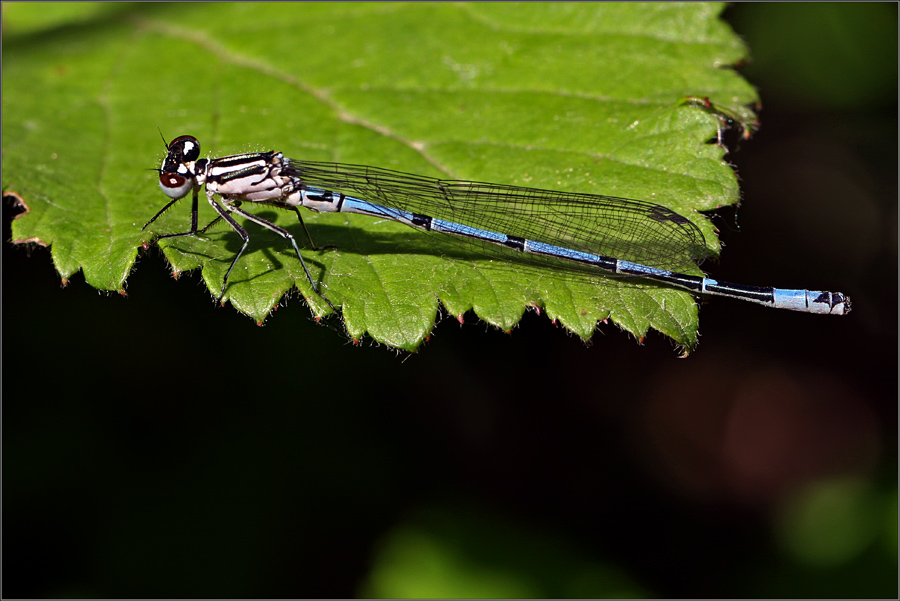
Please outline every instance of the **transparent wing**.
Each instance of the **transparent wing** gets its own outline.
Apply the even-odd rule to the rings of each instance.
[[[400,209],[491,231],[674,271],[693,269],[707,257],[707,247],[703,234],[693,222],[662,205],[641,201],[598,195],[545,190],[485,183],[438,179],[367,166],[291,160],[287,171],[308,186],[322,188],[392,208]]]

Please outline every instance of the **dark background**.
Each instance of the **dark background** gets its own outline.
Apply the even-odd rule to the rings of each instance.
[[[654,332],[641,344],[612,326],[602,326],[589,346],[532,313],[509,335],[467,316],[466,326],[446,318],[417,355],[401,355],[364,341],[358,346],[316,322],[296,299],[263,326],[211,302],[196,273],[173,281],[159,253],[143,254],[128,283],[128,298],[92,290],[78,274],[62,289],[46,250],[10,246],[9,208],[4,206],[3,296],[3,597],[293,597],[461,593],[439,586],[442,577],[479,595],[561,596],[766,597],[897,597],[897,4],[734,4],[724,16],[750,45],[752,61],[740,68],[763,96],[760,131],[729,156],[741,176],[744,201],[738,212],[722,211],[718,222],[726,248],[720,264],[704,266],[718,279],[751,284],[841,290],[855,303],[848,317],[812,316],[718,298],[701,306],[701,344],[688,359],[679,359],[671,342]],[[804,548],[796,532],[818,535],[822,542]],[[421,579],[434,588],[417,589],[402,579]]]

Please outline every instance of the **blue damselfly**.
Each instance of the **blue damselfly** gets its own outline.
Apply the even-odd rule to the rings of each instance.
[[[232,216],[237,214],[289,240],[315,293],[336,310],[310,273],[292,233],[241,208],[243,202],[288,209],[297,214],[311,247],[315,248],[299,210],[300,206],[318,212],[356,213],[396,221],[420,230],[449,235],[461,240],[506,249],[508,258],[531,257],[559,267],[593,271],[615,277],[627,276],[644,278],[704,295],[726,296],[774,307],[812,313],[844,315],[850,311],[850,299],[841,293],[738,285],[680,272],[697,267],[706,256],[707,246],[703,234],[691,220],[660,204],[600,195],[551,191],[513,186],[432,178],[372,167],[290,159],[275,151],[242,154],[212,159],[200,159],[200,144],[195,137],[182,135],[167,145],[167,154],[159,171],[159,186],[171,200],[143,228],[192,191],[191,229],[186,232],[158,235],[155,240],[203,233],[220,220],[225,220],[244,240],[223,280],[219,301],[224,297],[229,275],[250,241],[248,233]],[[198,193],[205,184],[207,200],[219,216],[203,228],[198,230]]]

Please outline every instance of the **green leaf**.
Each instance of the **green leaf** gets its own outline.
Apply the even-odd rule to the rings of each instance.
[[[169,139],[187,133],[199,138],[206,157],[274,148],[296,158],[373,165],[419,174],[644,199],[669,206],[701,226],[712,254],[719,250],[712,226],[698,213],[737,201],[738,185],[720,147],[706,143],[722,124],[716,116],[682,101],[688,96],[707,98],[747,126],[755,117],[745,106],[758,100],[752,87],[727,67],[746,56],[742,43],[718,18],[719,4],[184,4],[102,5],[4,4],[3,186],[21,197],[30,210],[13,223],[13,240],[50,244],[55,267],[64,279],[82,269],[87,283],[100,289],[122,291],[140,248],[157,234],[189,230],[189,199],[178,203],[144,232],[141,228],[168,200],[159,191],[154,170],[165,152],[156,127]],[[386,345],[413,351],[430,333],[440,307],[458,318],[470,310],[487,322],[509,331],[529,307],[536,307],[583,339],[591,336],[599,320],[608,319],[640,339],[655,328],[688,349],[696,343],[697,307],[690,294],[639,280],[579,277],[516,263],[493,262],[398,224],[358,216],[304,215],[315,242],[337,250],[302,252],[327,296],[341,307],[346,330],[353,339],[367,334]],[[298,288],[318,316],[331,310],[314,293],[289,245],[277,236],[250,223],[251,244],[231,275],[225,300],[260,323],[293,287]],[[223,225],[202,236],[163,240],[160,245],[176,273],[200,268],[207,287],[217,295],[226,270],[240,243],[238,236]],[[294,214],[265,209],[255,212],[305,238]],[[201,226],[215,216],[202,202]]]

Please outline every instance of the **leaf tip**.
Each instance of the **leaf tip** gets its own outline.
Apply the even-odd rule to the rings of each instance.
[[[16,192],[12,191],[4,191],[3,196],[4,200],[9,204],[15,212],[12,218],[14,220],[19,218],[29,213],[30,213],[30,207],[25,202],[22,196]]]
[[[29,237],[31,238],[26,238],[14,239],[10,241],[14,244],[35,244],[42,247],[48,247],[50,244],[44,241],[37,237]]]

